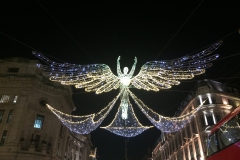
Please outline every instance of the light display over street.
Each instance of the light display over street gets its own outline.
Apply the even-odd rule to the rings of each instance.
[[[205,73],[205,69],[206,69],[212,66],[211,62],[218,58],[219,54],[209,55],[213,52],[222,44],[222,40],[212,45],[208,48],[196,54],[185,56],[174,60],[158,61],[151,61],[144,64],[137,75],[133,76],[137,62],[137,58],[135,57],[133,66],[128,74],[128,67],[124,67],[122,74],[120,67],[120,55],[117,60],[117,76],[112,73],[108,65],[104,64],[97,64],[81,65],[66,63],[57,63],[52,61],[40,53],[34,51],[33,54],[46,63],[46,65],[38,64],[37,66],[42,70],[44,75],[49,76],[51,81],[57,81],[64,85],[75,85],[76,88],[84,88],[86,92],[94,92],[97,94],[110,91],[114,89],[120,89],[119,93],[112,102],[98,113],[84,116],[75,116],[63,113],[55,109],[49,105],[46,106],[72,131],[81,134],[85,134],[89,133],[97,128],[112,109],[118,98],[120,98],[120,105],[114,119],[111,124],[105,127],[101,127],[111,132],[124,137],[133,137],[141,133],[152,126],[142,126],[135,114],[129,99],[130,96],[133,100],[154,126],[164,132],[174,132],[184,127],[198,110],[199,110],[201,106],[196,108],[186,115],[178,117],[165,117],[155,112],[148,107],[128,89],[131,88],[143,89],[149,91],[158,91],[162,89],[168,89],[175,85],[181,84],[179,80],[191,79],[195,76]]]

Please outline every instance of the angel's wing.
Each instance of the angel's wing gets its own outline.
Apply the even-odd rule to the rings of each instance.
[[[67,63],[56,63],[44,56],[40,53],[33,51],[33,54],[40,59],[46,63],[48,64],[46,65],[39,64],[36,66],[42,70],[44,75],[49,76],[51,81],[55,81],[60,82],[64,85],[75,85],[76,88],[85,88],[85,91],[89,92],[94,91],[98,94],[104,92],[108,92],[113,89],[117,89],[119,87],[120,83],[120,79],[112,73],[108,65],[103,64],[99,64],[79,65]]]
[[[218,54],[212,55],[208,55],[210,54],[218,48],[222,43],[222,41],[221,41],[214,44],[208,48],[199,53],[192,55],[185,56],[180,58],[168,61],[153,61],[145,63],[141,68],[141,69],[138,75],[137,75],[131,79],[131,84],[135,87],[139,89],[141,89],[159,91],[159,89],[166,89],[171,88],[172,85],[178,85],[180,82],[177,80],[192,79],[195,75],[199,75],[205,73],[205,69],[210,67],[213,65],[210,62],[214,60],[220,56]]]

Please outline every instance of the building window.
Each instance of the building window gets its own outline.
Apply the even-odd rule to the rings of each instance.
[[[231,93],[232,93],[232,88],[231,87],[227,87],[228,92]]]
[[[191,134],[190,125],[187,125],[186,128],[186,138],[190,138],[191,136]]]
[[[13,115],[13,110],[10,110],[8,115],[7,122],[5,123],[10,123]]]
[[[186,136],[185,129],[184,127],[181,133],[182,133],[183,140]],[[183,141],[183,143],[184,143],[184,142]]]
[[[207,121],[207,125],[214,125],[214,121],[212,113],[208,113],[206,114],[205,114]]]
[[[0,110],[0,124],[2,122],[4,114],[4,110]]]
[[[174,144],[175,142],[175,147],[173,148],[178,149],[178,145],[177,134],[174,140],[175,140]]]
[[[228,104],[234,106],[235,108],[235,104],[233,100],[229,99],[228,100]]]
[[[10,96],[11,95],[1,95],[0,102],[1,103],[8,103]]]
[[[185,151],[185,159],[189,160],[187,159],[189,159],[188,156],[188,148],[186,146]]]
[[[7,72],[10,73],[18,73],[19,69],[20,68],[8,68]]]
[[[7,75],[12,76],[16,76],[19,70],[19,68],[8,68],[7,73]]]
[[[190,150],[190,155],[191,159],[195,159],[194,158],[193,145],[190,144],[189,148]]]
[[[235,94],[239,94],[238,90],[235,88],[233,88]]]
[[[197,106],[201,105],[201,102],[198,98],[196,102]]]
[[[13,101],[13,103],[16,103],[18,98],[17,94],[16,96],[15,94]]]
[[[60,158],[61,156],[61,146],[60,148],[61,145],[59,141],[58,143],[57,150],[57,154]],[[77,151],[77,147],[76,145],[76,149]]]
[[[60,135],[59,135],[61,139],[63,135],[63,125],[61,125],[60,130]]]
[[[35,135],[35,140],[34,138],[35,142],[35,148],[39,148],[39,144],[41,136],[42,135]]]
[[[205,105],[210,104],[209,98],[202,98],[202,103]]]
[[[206,123],[205,125],[205,120],[203,115],[200,116],[201,126],[204,127],[205,127]]]
[[[211,97],[212,104],[216,104],[216,98],[215,97]]]
[[[220,114],[219,113],[215,113],[215,115],[216,123],[220,121],[221,119]]]
[[[192,132],[194,133],[197,133],[196,128],[197,127],[194,119],[192,122],[192,126],[191,124],[192,128]]]
[[[196,154],[198,158],[200,155],[200,151],[199,147],[198,140],[195,140],[195,144]]]
[[[180,142],[178,142],[180,146],[182,146],[182,142],[181,133],[181,131],[178,136],[178,141]]]
[[[171,155],[172,151],[172,143],[170,141],[169,146],[169,155]]]
[[[4,143],[6,139],[7,134],[7,130],[4,130],[2,134],[1,141],[0,140],[0,145],[4,145]]]
[[[175,148],[174,147],[174,141],[172,139],[171,148],[171,153],[173,153]]]
[[[36,128],[41,129],[43,124],[44,118],[44,116],[40,115],[37,114],[34,124],[34,128]]]

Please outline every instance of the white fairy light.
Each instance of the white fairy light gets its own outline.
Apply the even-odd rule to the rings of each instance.
[[[135,61],[130,72],[128,74],[128,68],[124,67],[123,73],[121,73],[119,59],[120,61],[120,55],[117,61],[117,70],[118,76],[115,76],[111,71],[108,65],[102,64],[97,64],[81,65],[66,63],[57,63],[52,61],[46,57],[39,53],[34,51],[33,54],[43,61],[49,65],[44,65],[38,64],[37,66],[42,69],[45,75],[50,76],[50,80],[60,82],[64,85],[75,85],[76,88],[85,88],[85,91],[90,92],[92,91],[98,94],[111,91],[112,89],[116,89],[122,86],[128,87],[130,84],[136,88],[140,89],[158,91],[161,89],[169,89],[173,85],[177,85],[180,83],[178,80],[192,79],[195,75],[199,75],[205,73],[205,69],[211,67],[212,65],[210,62],[214,60],[220,56],[216,54],[211,56],[208,56],[219,47],[223,43],[221,41],[214,44],[208,48],[201,52],[196,54],[192,55],[185,56],[177,59],[164,61],[151,61],[146,63],[142,66],[140,71],[138,75],[132,77],[136,66],[137,60],[135,57]]]
[[[139,99],[129,90],[128,91],[128,92],[140,109],[151,122],[155,127],[164,132],[175,132],[183,128],[193,117],[196,113],[197,112],[201,109],[202,105],[199,106],[187,114],[177,117],[165,117],[155,112],[151,109],[149,108]]]
[[[129,107],[128,101],[127,103],[124,99],[123,102],[122,100],[120,105],[122,112],[122,116],[121,114],[122,119],[126,120],[128,117],[128,105]]]
[[[112,102],[111,102],[104,108],[99,112],[97,114],[93,114],[84,116],[77,116],[66,114],[56,109],[55,109],[48,104],[46,104],[49,109],[55,114],[62,123],[72,131],[79,134],[87,134],[96,129],[102,122],[109,113],[119,97],[122,93],[121,91],[113,100]]]
[[[56,63],[41,54],[34,51],[33,54],[48,64],[46,65],[39,64],[36,66],[42,69],[44,75],[49,76],[51,81],[57,81],[64,85],[75,85],[76,88],[85,88],[85,91],[90,92],[94,92],[97,94],[110,91],[114,89],[120,88],[120,93],[127,94],[127,96],[122,97],[120,106],[121,116],[116,116],[115,121],[120,117],[125,121],[129,121],[129,117],[133,114],[135,119],[138,121],[131,107],[128,96],[129,93],[141,110],[157,128],[165,132],[171,132],[176,131],[182,128],[199,108],[184,116],[170,118],[161,116],[150,109],[140,100],[129,91],[128,87],[133,87],[139,89],[158,91],[162,89],[168,89],[175,85],[180,84],[179,80],[192,79],[195,75],[199,75],[205,73],[205,69],[212,66],[211,60],[213,61],[220,56],[216,54],[211,56],[209,55],[218,48],[223,42],[219,41],[203,51],[193,55],[188,55],[177,59],[164,61],[153,61],[145,63],[141,68],[140,73],[133,77],[137,61],[135,56],[135,61],[130,72],[128,74],[128,68],[124,66],[123,73],[121,72],[120,65],[120,55],[117,60],[117,71],[118,77],[111,72],[110,67],[104,64],[97,64],[81,65],[66,63]],[[109,112],[108,108],[93,116],[92,115],[76,118],[70,115],[66,116],[61,112],[49,107],[54,114],[56,114],[61,121],[72,130],[78,133],[88,133],[94,129],[99,125]],[[130,126],[120,129],[123,126],[119,126],[109,126],[109,130],[119,135],[123,135],[123,131],[127,133],[126,136],[138,134],[132,134],[133,131],[140,132],[146,129],[142,126]],[[104,111],[104,116],[100,118],[99,117]],[[98,120],[97,122],[93,121],[93,117]],[[109,106],[109,110],[115,102],[116,98],[113,104]],[[87,131],[83,131],[85,127]]]
[[[122,85],[126,86],[130,86],[129,85],[131,81],[132,80],[128,77],[123,77],[119,79],[121,80],[119,81],[123,84]]]
[[[134,137],[140,134],[144,131],[154,126],[142,126],[142,125],[137,118],[133,110],[132,105],[129,100],[129,97],[128,92],[126,87],[124,90],[123,88],[123,92],[120,105],[114,119],[113,120],[108,126],[104,127],[100,127],[120,136],[127,137]],[[122,113],[120,112],[126,109],[122,107],[122,102],[123,103],[128,106],[127,109],[127,114],[128,112],[127,117],[122,117],[125,116],[127,115],[120,114]]]

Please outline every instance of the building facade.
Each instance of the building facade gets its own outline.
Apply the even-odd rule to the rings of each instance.
[[[215,124],[233,110],[240,104],[240,90],[234,87],[228,86],[215,81],[209,80],[198,81],[192,92],[190,92],[186,99],[183,101],[176,114],[180,116],[190,112],[193,109],[197,107],[202,104],[203,105],[200,111],[198,111],[185,127],[177,132],[165,134],[166,133],[161,134],[160,140],[158,142],[152,153],[152,159],[155,160],[204,160],[207,154],[207,140],[208,134],[214,124]]]
[[[0,139],[0,160],[31,160],[35,159],[40,160],[87,160],[91,159],[90,155],[92,144],[91,146],[90,135],[76,135],[68,130],[44,104],[47,103],[59,110],[66,113],[70,114],[75,108],[71,95],[72,95],[72,89],[68,86],[64,86],[59,83],[51,82],[47,78],[43,76],[40,70],[36,67],[37,61],[17,57],[0,60]]]

